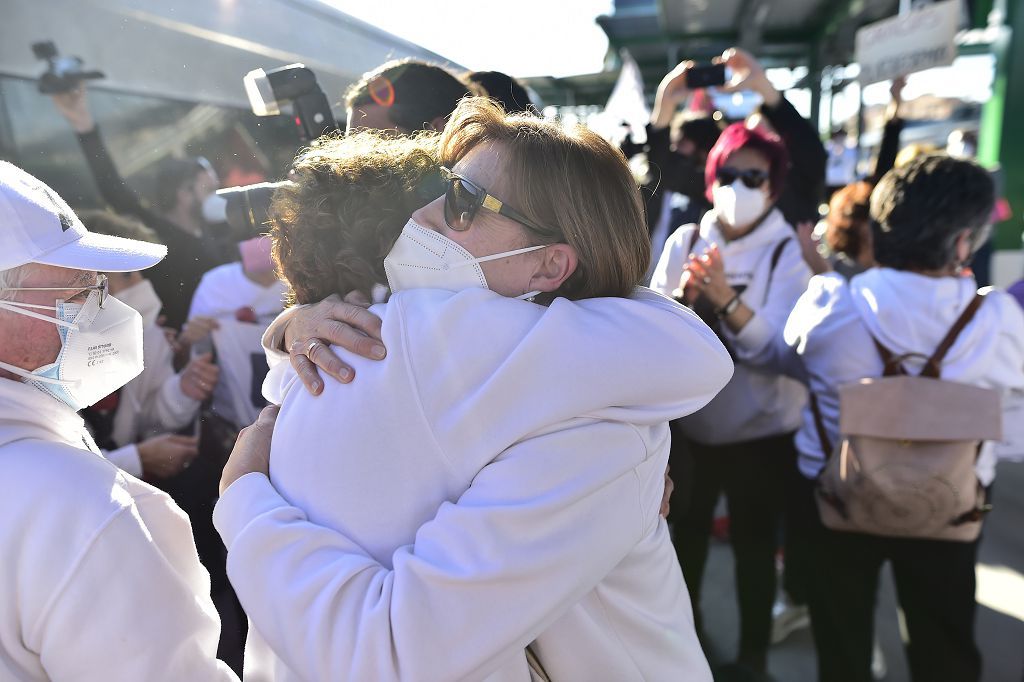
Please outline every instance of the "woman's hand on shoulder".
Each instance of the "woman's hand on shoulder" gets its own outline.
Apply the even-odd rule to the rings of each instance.
[[[295,311],[287,322],[284,331],[284,346],[289,352],[291,364],[306,388],[312,395],[318,395],[324,390],[319,370],[343,383],[349,383],[354,377],[354,369],[343,361],[329,347],[335,345],[367,359],[380,360],[386,356],[386,350],[381,340],[382,320],[368,310],[370,303],[360,292],[352,292],[343,299],[334,294],[320,302]]]

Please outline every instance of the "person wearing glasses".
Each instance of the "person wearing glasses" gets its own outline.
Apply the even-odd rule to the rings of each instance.
[[[174,370],[172,349],[157,319],[163,304],[149,280],[140,271],[104,273],[110,294],[139,312],[143,321],[143,348],[144,370],[136,378],[81,413],[94,439],[108,459],[133,476],[154,482],[172,477],[188,467],[197,454],[195,437],[174,434],[194,419],[202,402],[211,396],[220,371],[209,356],[193,358],[178,374]],[[103,210],[84,210],[77,213],[90,233],[115,236],[153,243],[160,243],[154,232],[135,220]]]
[[[148,275],[164,306],[162,312],[169,327],[180,331],[188,320],[189,304],[203,274],[209,270],[228,261],[229,256],[208,227],[204,214],[204,204],[213,197],[219,183],[217,175],[209,161],[203,157],[162,159],[157,174],[157,193],[151,207],[125,182],[119,173],[90,110],[84,85],[79,85],[75,90],[51,96],[55,107],[75,132],[94,181],[105,202],[117,213],[137,218],[154,231],[168,248],[168,257]]]
[[[220,624],[209,596],[209,579],[198,560],[188,521],[167,495],[119,470],[101,455],[76,412],[120,389],[142,371],[142,326],[140,314],[108,293],[108,280],[97,274],[139,271],[155,264],[166,254],[165,246],[90,233],[61,198],[42,182],[7,162],[0,164],[0,384],[0,586],[0,678],[23,680],[234,680],[233,672],[215,658]]]
[[[736,123],[725,130],[710,153],[706,167],[707,196],[714,206],[699,223],[681,226],[667,241],[650,287],[688,304],[718,333],[737,364],[731,382],[707,407],[675,423],[673,436],[687,444],[691,469],[688,504],[675,506],[670,517],[677,551],[699,620],[699,597],[714,510],[720,493],[724,492],[729,508],[730,538],[735,558],[740,619],[739,664],[764,673],[776,585],[775,557],[786,483],[796,473],[793,439],[807,395],[803,385],[773,370],[775,340],[811,276],[793,229],[775,204],[783,189],[788,163],[786,149],[778,139]]]
[[[702,407],[729,379],[732,362],[714,334],[686,308],[638,286],[646,268],[649,248],[639,193],[622,156],[597,134],[526,115],[508,115],[486,97],[461,101],[433,150],[426,138],[383,138],[370,133],[323,141],[296,161],[293,188],[280,190],[273,207],[275,255],[299,304],[370,287],[383,275],[392,291],[389,301],[360,312],[377,316],[388,357],[376,362],[339,350],[359,377],[349,385],[327,380],[317,398],[308,393],[282,353],[274,353],[264,393],[281,407],[275,425],[272,407],[242,433],[224,472],[215,522],[228,548],[228,574],[251,621],[245,672],[254,678],[281,680],[530,680],[530,659],[553,679],[712,679],[695,634],[690,605],[661,510],[669,443],[667,420]],[[282,334],[291,341],[315,313],[312,306],[291,312]],[[426,206],[417,191],[439,171],[446,190]],[[330,352],[324,340],[312,339],[305,350],[318,357]],[[267,334],[281,337],[280,321]]]

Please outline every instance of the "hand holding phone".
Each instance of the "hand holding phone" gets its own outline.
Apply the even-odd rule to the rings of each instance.
[[[724,85],[726,81],[725,63],[693,66],[686,73],[686,80],[687,86],[690,90]]]

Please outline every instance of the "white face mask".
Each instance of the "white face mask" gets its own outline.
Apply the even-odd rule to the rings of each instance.
[[[759,189],[746,187],[738,178],[733,184],[714,187],[712,191],[714,207],[719,216],[734,229],[741,229],[747,227],[761,216],[767,208],[767,196]]]
[[[426,288],[441,289],[456,292],[471,288],[489,288],[480,263],[534,251],[546,247],[541,245],[524,248],[476,258],[456,242],[437,232],[424,227],[410,219],[393,247],[384,260],[384,267],[389,285],[393,293],[409,289]],[[521,299],[530,299],[542,292],[534,291],[515,297]]]
[[[84,305],[57,301],[55,307],[0,301],[0,308],[57,324],[62,346],[55,362],[31,371],[0,362],[0,367],[26,379],[27,383],[60,401],[77,411],[93,404],[120,388],[140,374],[143,368],[142,317],[134,309],[108,295],[103,308],[99,307],[99,292],[93,290]],[[56,317],[49,317],[23,308],[56,310]]]
[[[135,309],[142,317],[144,327],[155,325],[163,305],[161,300],[155,291],[151,282],[147,278],[129,287],[118,292],[117,299]]]

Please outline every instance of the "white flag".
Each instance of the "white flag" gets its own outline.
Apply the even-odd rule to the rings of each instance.
[[[639,66],[626,49],[620,51],[622,66],[619,76],[606,105],[603,113],[590,122],[590,127],[610,140],[621,140],[625,133],[622,125],[625,121],[631,129],[633,141],[637,143],[644,143],[646,139],[645,125],[650,121],[650,112],[644,94],[643,81]]]

